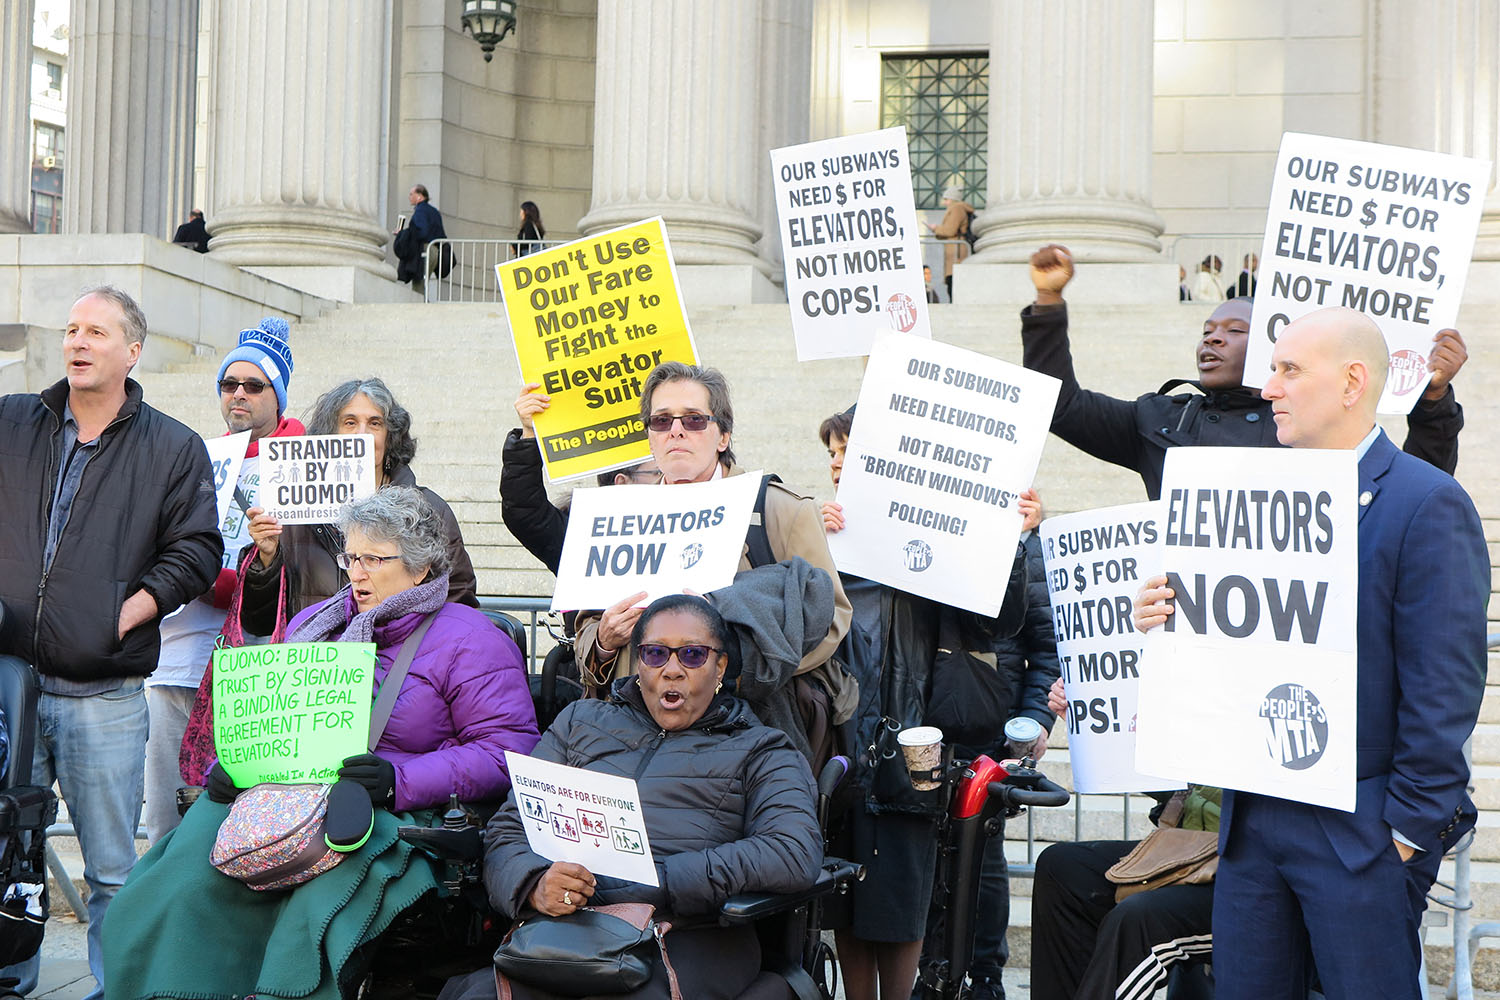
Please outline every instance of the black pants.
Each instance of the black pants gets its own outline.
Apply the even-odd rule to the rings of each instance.
[[[1104,873],[1136,845],[1130,840],[1054,844],[1039,855],[1033,889],[1031,967],[1033,1000],[1106,1000],[1143,1000],[1165,984],[1172,964],[1192,957],[1212,954],[1213,885],[1170,886],[1134,895],[1116,905],[1113,886]]]

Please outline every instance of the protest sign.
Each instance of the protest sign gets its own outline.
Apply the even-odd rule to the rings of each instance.
[[[1167,451],[1162,494],[1160,563],[1175,594],[1175,612],[1147,634],[1140,672],[1136,768],[1141,771],[1350,811],[1355,807],[1357,539],[1357,475],[1355,452],[1244,448],[1174,448]]]
[[[334,642],[257,645],[218,649],[213,660],[213,727],[219,763],[239,787],[264,782],[333,782],[344,757],[366,753],[374,688],[375,644]]]
[[[1275,340],[1281,327],[1307,313],[1326,306],[1346,306],[1366,313],[1381,327],[1390,353],[1390,374],[1378,407],[1380,413],[1403,414],[1411,410],[1429,381],[1428,358],[1436,332],[1455,325],[1490,176],[1488,161],[1378,144],[1289,132],[1284,134],[1274,176],[1245,365],[1245,385],[1265,385]]]
[[[651,886],[659,885],[635,780],[567,766],[508,751],[504,752],[517,806],[532,851],[551,861],[566,861],[581,864],[594,874],[612,876]]]
[[[663,361],[697,362],[696,350],[683,306],[664,222],[657,217],[495,265],[523,382],[540,384],[551,406],[534,420],[546,474],[556,482],[636,463],[650,457],[645,428],[640,418],[640,394],[648,373]]]
[[[837,493],[847,527],[829,537],[829,547],[840,570],[950,605],[993,616],[1000,610],[1022,522],[1017,499],[1031,484],[1044,445],[1060,383],[1054,378],[953,346],[908,335],[885,333],[876,339],[864,377]]]
[[[704,594],[731,584],[737,570],[762,476],[758,471],[700,483],[672,485],[625,485],[575,490],[551,607],[555,610],[606,608],[635,592],[646,591],[646,602],[687,589]]]
[[[802,361],[866,355],[876,334],[886,329],[931,338],[905,126],[771,150],[773,179],[798,359]]]
[[[1039,528],[1055,628],[1057,653],[1068,707],[1066,722],[1074,791],[1086,794],[1132,792],[1183,787],[1180,782],[1142,775],[1134,769],[1141,638],[1134,628],[1132,614],[1134,597],[1144,578],[1156,571],[1159,504],[1146,502],[1050,517]]]
[[[244,431],[233,434],[205,440],[214,479],[218,520],[222,525],[228,512],[250,440],[250,431]]]
[[[262,438],[262,474],[259,500],[264,511],[284,524],[336,523],[345,505],[354,500],[372,495],[376,488],[373,435],[368,434]]]

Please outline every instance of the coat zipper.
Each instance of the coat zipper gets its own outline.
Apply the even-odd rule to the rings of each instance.
[[[634,780],[639,782],[668,734],[665,729],[660,729],[652,741],[634,776]]]

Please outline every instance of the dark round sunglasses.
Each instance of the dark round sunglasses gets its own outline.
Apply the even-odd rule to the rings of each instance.
[[[711,423],[717,422],[714,415],[696,412],[677,415],[664,413],[654,413],[647,419],[647,425],[651,431],[662,433],[670,431],[675,421],[680,420],[685,431],[692,432],[701,432]]]
[[[221,393],[232,395],[240,388],[244,389],[247,395],[257,396],[270,387],[268,383],[256,379],[240,380],[226,378],[218,381],[218,387]]]
[[[643,665],[653,668],[664,667],[672,655],[676,654],[678,661],[684,668],[695,669],[703,667],[708,661],[711,654],[723,652],[718,648],[703,644],[690,644],[675,647],[656,643],[642,643],[638,649],[639,660]]]

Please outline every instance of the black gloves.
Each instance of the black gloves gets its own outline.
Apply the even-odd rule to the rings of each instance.
[[[210,801],[222,804],[232,803],[239,794],[245,790],[235,785],[222,767],[216,761],[205,776],[205,791]]]
[[[389,761],[375,754],[366,753],[345,758],[338,772],[339,778],[357,783],[367,789],[372,805],[389,808],[394,805],[395,779],[394,765]]]

